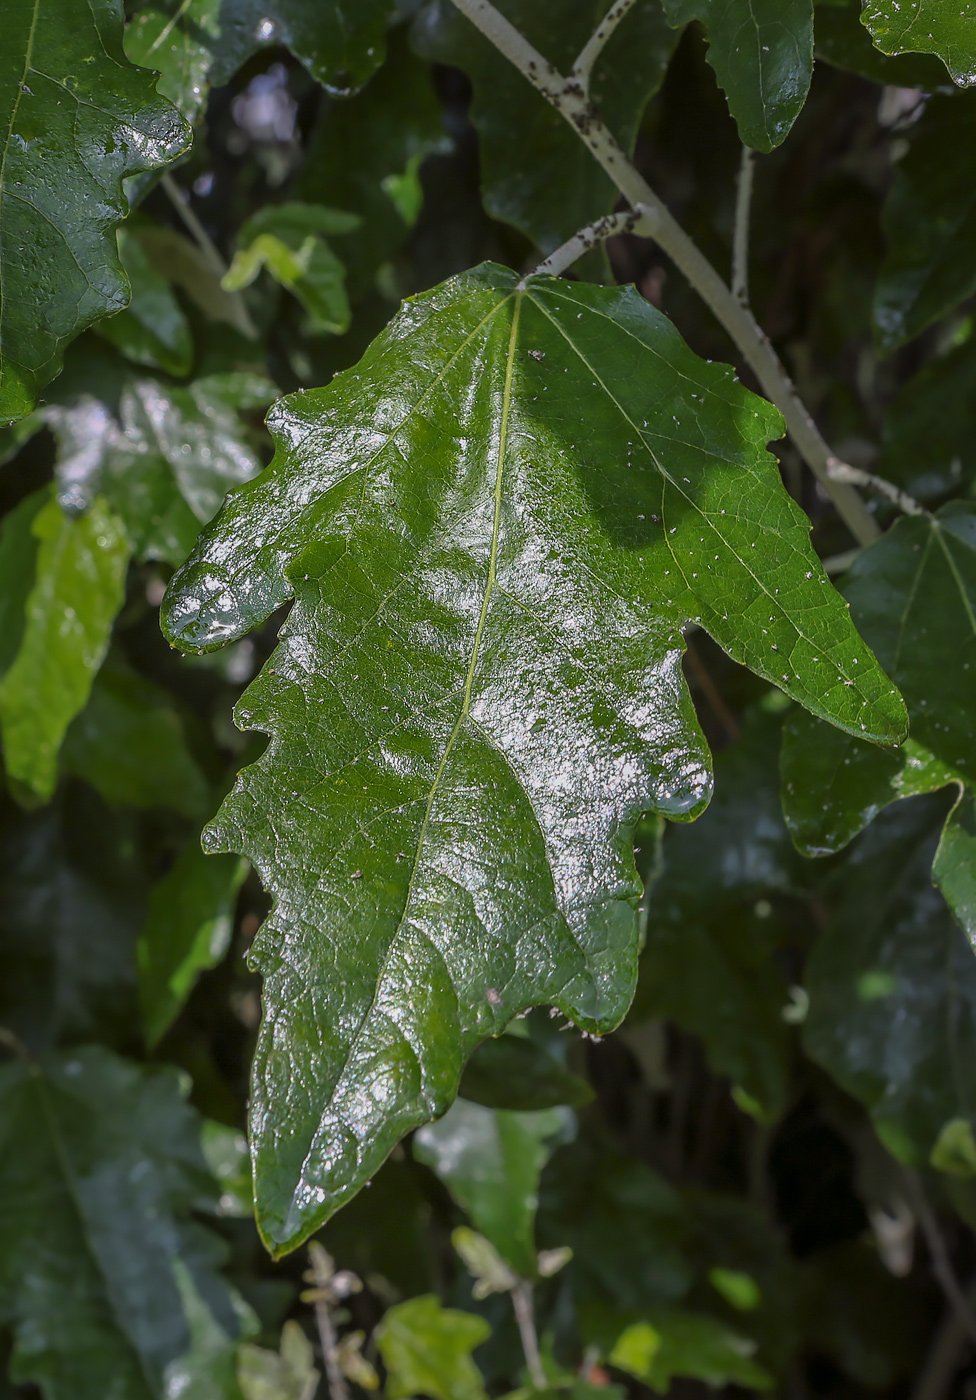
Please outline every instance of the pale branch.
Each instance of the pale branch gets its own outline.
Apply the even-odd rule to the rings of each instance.
[[[228,269],[228,265],[192,208],[186,193],[168,172],[162,175],[160,184],[218,281],[222,280]],[[248,339],[254,340],[258,339],[258,332],[243,300],[239,293],[227,292],[226,294],[232,301],[237,322],[236,328]]]
[[[635,0],[616,0],[585,44],[571,70],[570,77],[578,82],[588,91],[593,69],[597,60],[618,26],[634,5]]]
[[[751,208],[754,172],[755,150],[743,145],[737,189],[734,230],[731,285],[733,294],[745,308],[749,307],[749,253]]]
[[[653,236],[653,220],[646,217],[643,209],[631,209],[608,214],[586,226],[552,253],[519,283],[519,289],[524,290],[529,277],[548,274],[559,276],[589,251],[608,238],[627,232]]]
[[[535,1320],[531,1283],[520,1279],[510,1291],[528,1371],[533,1387],[537,1390],[546,1390],[548,1384],[541,1357]]]
[[[331,1400],[350,1400],[348,1386],[339,1361],[339,1347],[337,1334],[332,1316],[330,1285],[334,1277],[334,1267],[331,1257],[321,1245],[314,1241],[309,1246],[310,1272],[306,1275],[315,1285],[314,1289],[303,1295],[313,1304]]]
[[[926,515],[930,514],[915,498],[894,484],[874,474],[853,466],[835,457],[828,459],[828,470],[832,480],[865,488],[884,496],[906,515]]]
[[[790,436],[859,544],[868,544],[880,534],[879,527],[855,489],[847,483],[831,479],[827,463],[835,457],[799,396],[769,339],[755,321],[749,309],[743,306],[629,159],[591,105],[582,84],[575,78],[566,79],[488,0],[453,0],[454,4],[537,89],[571,125],[632,208],[642,207],[645,218],[653,219],[655,239],[689,281],[731,337],[771,401],[783,415]]]

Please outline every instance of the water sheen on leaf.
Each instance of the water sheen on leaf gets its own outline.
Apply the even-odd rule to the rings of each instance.
[[[275,911],[254,944],[254,964],[266,977],[266,1013],[255,1061],[252,1116],[259,1222],[275,1250],[292,1248],[367,1180],[401,1135],[447,1108],[467,1054],[527,1006],[549,1003],[591,1032],[617,1025],[633,994],[638,942],[632,824],[647,809],[680,819],[700,812],[710,790],[708,753],[680,673],[681,623],[693,616],[733,655],[836,724],[881,743],[902,737],[903,703],[860,640],[808,544],[808,521],[785,493],[765,441],[781,432],[776,412],[689,351],[668,321],[632,291],[535,278],[523,292],[510,271],[487,265],[409,303],[358,364],[325,389],[285,400],[271,417],[279,453],[262,477],[234,492],[174,581],[163,607],[166,634],[185,650],[209,650],[246,633],[291,596],[296,601],[272,661],[239,702],[237,723],[272,734],[266,755],[243,773],[208,832],[209,848],[247,853],[275,898]]]
[[[183,151],[190,135],[178,111],[154,92],[154,77],[129,65],[122,51],[122,4],[117,0],[16,0],[4,8],[4,35],[0,69],[0,421],[21,418],[33,408],[39,390],[59,371],[64,343],[100,317],[121,309],[128,302],[128,287],[115,245],[115,227],[129,213],[122,182],[126,176],[160,167]]]
[[[938,55],[944,62],[955,82],[964,88],[976,84],[976,4],[971,0],[868,0],[862,12],[862,20],[876,45],[886,54],[921,53]]]

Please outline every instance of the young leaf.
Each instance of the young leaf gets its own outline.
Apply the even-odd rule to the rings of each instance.
[[[976,85],[976,4],[971,0],[919,0],[906,4],[893,0],[867,0],[862,13],[862,21],[869,31],[875,44],[886,54],[920,53],[938,55],[946,65],[953,79],[961,87]]]
[[[148,1046],[157,1044],[189,996],[201,972],[218,964],[230,944],[236,895],[247,873],[247,863],[230,856],[207,859],[194,842],[183,850],[166,876],[156,885],[150,898],[147,920],[137,948],[140,999]]]
[[[594,1032],[617,1024],[631,998],[638,940],[631,824],[646,809],[687,818],[708,798],[708,755],[680,676],[681,623],[692,615],[731,653],[839,725],[882,742],[901,737],[903,704],[857,635],[808,544],[808,523],[786,494],[764,443],[781,429],[773,409],[732,382],[732,371],[697,360],[663,317],[633,292],[537,278],[522,292],[512,272],[485,266],[411,302],[356,366],[323,390],[290,399],[272,421],[280,453],[261,480],[236,492],[171,586],[163,611],[167,636],[186,650],[209,650],[246,633],[292,595],[297,599],[272,666],[249,688],[237,711],[239,723],[274,734],[266,756],[245,772],[208,833],[208,847],[246,852],[276,897],[276,911],[254,946],[269,1008],[256,1058],[253,1118],[259,1219],[275,1249],[292,1248],[367,1180],[402,1133],[444,1110],[468,1052],[527,1006],[548,1002]]]
[[[31,800],[48,801],[56,786],[59,749],[68,725],[84,706],[108,647],[112,626],[123,601],[129,549],[122,524],[99,497],[80,518],[69,518],[52,496],[37,512],[30,527],[39,544],[34,583],[26,602],[26,619],[18,652],[0,682],[0,721],[7,774]]]
[[[188,374],[192,362],[193,346],[189,325],[165,278],[155,270],[137,239],[125,229],[120,229],[118,238],[120,255],[131,289],[130,303],[124,310],[97,323],[95,329],[132,361],[179,377]]]
[[[384,60],[385,30],[394,17],[394,0],[220,0],[220,35],[210,76],[215,85],[225,84],[251,55],[263,48],[284,45],[302,62],[312,77],[334,96],[349,96],[363,86]]]
[[[931,323],[952,310],[976,291],[976,261],[971,254],[976,234],[976,188],[969,177],[976,148],[976,97],[935,95],[910,131],[908,152],[899,161],[883,213],[883,225],[889,249],[880,274],[875,301],[875,319],[880,348],[890,350],[919,334]]]
[[[443,1307],[435,1295],[423,1295],[390,1308],[376,1329],[374,1335],[387,1371],[387,1394],[390,1400],[402,1400],[421,1395],[437,1400],[485,1400],[485,1391],[481,1375],[471,1357],[472,1351],[489,1337],[491,1329],[486,1319],[473,1314]]]
[[[832,874],[824,891],[828,923],[805,967],[810,1004],[803,1031],[806,1051],[848,1091],[867,1105],[887,1146],[903,1160],[925,1163],[946,1122],[961,1117],[974,1124],[972,1105],[976,1102],[976,964],[970,945],[930,883],[930,869],[946,803],[939,798],[915,798],[881,814]]]
[[[763,1391],[773,1388],[773,1378],[751,1358],[755,1345],[734,1332],[725,1324],[710,1316],[677,1310],[660,1310],[649,1320],[632,1323],[620,1334],[609,1355],[610,1364],[632,1375],[659,1394],[667,1394],[675,1377],[697,1379],[715,1388],[732,1384]]]
[[[294,1319],[284,1322],[279,1352],[272,1352],[248,1343],[240,1347],[237,1376],[245,1400],[313,1400],[320,1375],[315,1367],[313,1348],[300,1325]]]
[[[62,769],[89,782],[109,805],[142,808],[167,807],[192,820],[205,816],[210,790],[188,747],[180,715],[169,693],[122,665],[108,663],[96,677],[88,703],[69,727],[61,752]]]
[[[129,211],[122,184],[126,176],[163,166],[189,145],[189,131],[176,109],[155,94],[153,77],[129,65],[122,52],[122,6],[119,0],[55,0],[47,4],[18,4],[7,8],[0,76],[0,124],[6,132],[0,192],[0,421],[20,418],[32,410],[40,389],[59,371],[63,345],[87,325],[127,305],[128,287],[115,247],[114,229]]]
[[[806,100],[813,71],[813,0],[662,0],[669,22],[677,27],[696,19],[703,22],[708,40],[708,59],[725,93],[743,143],[760,151],[769,151],[783,142]]]
[[[470,77],[475,92],[470,113],[480,136],[480,157],[485,205],[490,215],[520,228],[542,251],[551,251],[582,226],[614,207],[615,190],[568,124],[456,9],[450,0],[435,0],[420,13],[413,32],[416,48],[427,59],[461,68]],[[632,151],[643,110],[661,84],[678,37],[667,25],[658,0],[639,0],[607,44],[593,76],[593,99],[624,150]],[[609,7],[600,0],[503,0],[499,8],[557,66],[566,72]],[[547,172],[544,182],[528,176],[532,170]]]
[[[13,1063],[0,1069],[0,1187],[5,1201],[18,1203],[0,1216],[0,1307],[15,1329],[11,1379],[40,1385],[47,1400],[151,1400],[163,1394],[166,1369],[191,1349],[191,1334],[177,1275],[178,1266],[230,1336],[238,1331],[234,1307],[224,1285],[203,1259],[214,1251],[189,1214],[213,1194],[199,1149],[199,1123],[182,1099],[175,1072],[147,1070],[93,1047],[51,1057],[38,1066]]]
[[[345,288],[345,268],[321,235],[327,233],[348,233],[356,229],[360,222],[358,216],[318,205],[292,203],[276,206],[267,206],[250,219],[241,231],[239,241],[241,245],[221,285],[227,290],[239,290],[249,285],[265,267],[278,284],[291,291],[308,313],[306,334],[342,334],[349,328],[350,310]]]
[[[536,1276],[535,1215],[541,1171],[554,1150],[574,1134],[573,1115],[566,1109],[554,1108],[531,1113],[515,1113],[489,1109],[458,1098],[443,1118],[420,1129],[413,1139],[413,1155],[433,1169],[474,1224],[518,1275],[530,1279]]]

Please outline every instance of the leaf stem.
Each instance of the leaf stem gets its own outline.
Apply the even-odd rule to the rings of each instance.
[[[519,290],[524,290],[530,276],[549,275],[559,276],[600,242],[622,233],[633,232],[639,234],[643,232],[643,209],[637,208],[608,214],[586,226],[552,253],[519,283]]]
[[[535,1322],[532,1288],[531,1284],[525,1280],[519,1280],[511,1290],[513,1306],[529,1374],[534,1388],[538,1390],[546,1390],[547,1381],[542,1362]]]
[[[349,1392],[345,1377],[339,1364],[339,1354],[338,1339],[330,1310],[329,1295],[329,1286],[334,1274],[332,1261],[326,1250],[314,1241],[309,1246],[309,1258],[315,1286],[314,1310],[326,1372],[331,1400],[349,1400]]]
[[[751,147],[743,145],[737,189],[733,243],[732,272],[731,290],[743,307],[749,308],[749,251],[751,210],[755,157],[755,152]]]
[[[572,68],[570,77],[580,83],[584,90],[588,92],[593,68],[603,49],[622,20],[634,5],[635,0],[615,0],[584,46]]]
[[[227,264],[190,204],[188,197],[168,172],[162,175],[160,184],[218,280],[222,279],[228,270]],[[237,328],[247,339],[258,340],[258,332],[245,303],[239,293],[230,292],[226,293],[233,301],[237,318]]]
[[[879,476],[848,464],[833,456],[828,462],[828,469],[833,480],[863,487],[884,496],[906,515],[927,515],[931,514],[915,498],[894,484]]]
[[[628,158],[593,107],[579,78],[566,79],[488,0],[452,0],[457,9],[469,19],[574,128],[591,153],[634,209],[641,207],[649,231],[723,325],[767,395],[783,415],[790,436],[857,541],[867,545],[881,533],[876,522],[851,484],[832,479],[827,465],[835,457],[800,398],[770,340],[656,194]]]

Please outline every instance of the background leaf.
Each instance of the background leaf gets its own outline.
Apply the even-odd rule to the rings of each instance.
[[[393,0],[287,0],[220,0],[219,17],[220,40],[211,74],[212,83],[225,83],[243,62],[262,47],[282,44],[289,48],[327,92],[346,97],[362,86],[383,61],[385,31],[394,14]]]
[[[436,1400],[483,1400],[485,1392],[481,1376],[471,1357],[471,1352],[490,1335],[490,1326],[485,1320],[470,1313],[444,1308],[435,1295],[425,1295],[396,1305],[388,1310],[376,1331],[376,1340],[387,1371],[387,1394],[391,1400],[402,1400],[421,1394]]]
[[[0,321],[0,421],[21,418],[34,407],[39,390],[59,371],[64,344],[93,321],[126,305],[129,290],[114,244],[114,228],[129,210],[121,185],[124,177],[166,165],[188,146],[189,132],[175,108],[155,95],[153,78],[129,65],[122,52],[122,8],[118,0],[59,0],[52,4],[17,5],[9,14],[0,79],[0,120],[8,133],[0,182],[0,276],[4,291]]]
[[[964,87],[976,84],[976,7],[968,0],[931,0],[905,8],[894,0],[867,0],[861,18],[876,45],[887,54],[913,52],[937,54],[945,63],[954,81]]]

